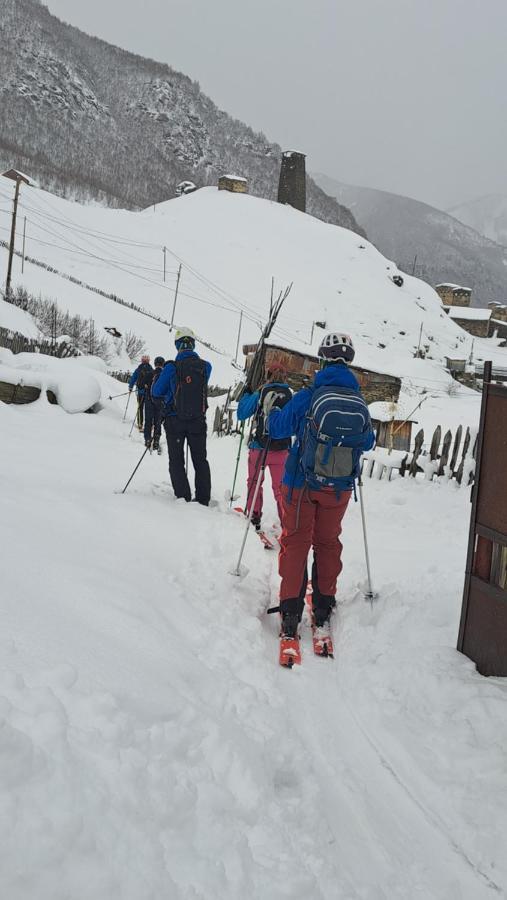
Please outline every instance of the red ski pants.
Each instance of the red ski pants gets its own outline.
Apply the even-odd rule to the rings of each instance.
[[[334,597],[336,590],[337,579],[342,569],[341,557],[342,547],[339,537],[342,530],[342,520],[351,496],[351,491],[344,491],[337,496],[334,490],[323,489],[319,491],[310,490],[306,487],[292,490],[290,502],[288,485],[282,485],[283,525],[279,558],[279,573],[281,577],[280,601],[299,597],[306,574],[308,553],[313,544],[315,561],[317,565],[319,594]]]
[[[287,450],[273,450],[267,452],[266,461],[266,466],[270,471],[273,492],[277,507],[280,520],[282,522],[281,484],[288,452]],[[260,449],[249,449],[248,462],[247,498],[246,509],[248,513],[254,496],[257,480],[261,471],[262,456],[265,451]],[[262,473],[260,486],[253,512],[255,516],[261,516],[263,505],[263,487],[264,473]]]

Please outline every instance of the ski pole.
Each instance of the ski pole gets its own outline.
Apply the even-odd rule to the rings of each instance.
[[[234,495],[234,491],[237,478],[240,457],[242,445],[244,437],[245,423],[244,419],[241,425],[240,438],[235,469],[231,493],[229,508],[231,508],[233,503]]]
[[[126,405],[125,410],[122,421],[125,421],[129,404],[131,395],[131,391],[128,391],[128,397]]]
[[[369,601],[373,608],[373,603],[378,597],[378,593],[373,590],[372,584],[369,553],[366,525],[364,502],[362,487],[363,487],[361,475],[358,480],[362,524],[364,541],[366,565],[367,570],[368,590],[365,594],[365,600]]]
[[[140,459],[132,473],[124,488],[121,492],[123,494],[125,493],[128,486],[132,480],[136,472],[149,449],[148,446],[144,451]]]
[[[117,395],[111,395],[107,398],[110,400],[127,395],[127,393],[130,393],[130,391],[126,391],[128,392],[124,392]]]
[[[242,542],[236,567],[232,574],[239,576],[240,574],[240,566],[247,538],[250,525],[261,483],[265,473],[266,461],[269,448],[270,440],[268,439],[266,446],[263,452],[261,465],[259,473],[251,506],[248,512],[247,518],[247,522]]]
[[[129,438],[130,437],[134,428],[137,418],[137,411],[133,419],[129,434]]]
[[[189,449],[188,438],[186,441],[186,451],[185,468],[185,472],[188,478],[189,453]]]

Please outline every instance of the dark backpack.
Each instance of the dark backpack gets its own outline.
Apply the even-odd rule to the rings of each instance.
[[[176,369],[177,385],[174,400],[174,408],[178,417],[184,420],[190,420],[204,416],[208,407],[207,398],[207,378],[205,361],[195,357],[190,357],[173,362]]]
[[[266,447],[269,438],[266,428],[265,404],[267,399],[272,397],[275,393],[275,402],[270,409],[280,409],[284,407],[292,397],[292,390],[286,385],[267,384],[261,390],[258,405],[253,425],[253,436],[256,442],[262,447]],[[275,440],[270,440],[269,446],[270,450],[286,450],[290,448],[291,444],[291,437]]]
[[[136,386],[138,390],[144,390],[150,387],[153,379],[153,370],[150,364],[145,363],[140,365],[136,382]]]
[[[311,490],[325,487],[333,487],[337,493],[343,490],[351,490],[358,475],[363,436],[370,426],[370,418],[367,405],[361,394],[356,391],[342,387],[332,385],[320,387],[314,391],[311,405],[306,417],[307,421],[302,441],[301,456],[301,464],[306,482]]]

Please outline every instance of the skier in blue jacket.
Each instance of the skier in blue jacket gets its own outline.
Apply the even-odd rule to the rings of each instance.
[[[357,379],[347,366],[354,359],[354,348],[350,336],[332,332],[324,338],[319,349],[323,368],[316,374],[313,385],[299,391],[283,409],[275,409],[268,415],[268,432],[275,439],[291,434],[297,437],[288,457],[282,485],[283,527],[279,560],[280,585],[280,609],[282,617],[282,634],[289,638],[295,638],[303,610],[307,581],[307,557],[313,543],[314,553],[312,576],[314,625],[321,627],[327,623],[334,608],[337,578],[342,568],[341,557],[342,546],[339,539],[342,520],[351,496],[351,487],[338,492],[332,487],[309,487],[301,461],[303,450],[302,444],[315,391],[325,386],[332,388],[344,388],[345,403],[356,396],[362,400]],[[353,446],[358,452],[370,449],[374,443],[374,434],[366,408],[366,421],[361,420],[362,431],[355,439]],[[340,402],[338,390],[336,403]],[[360,408],[365,409],[363,401]]]
[[[155,401],[159,399],[164,401],[164,425],[167,441],[169,460],[169,471],[175,497],[191,501],[191,491],[185,467],[185,440],[190,451],[195,472],[195,500],[204,506],[209,504],[211,489],[211,477],[206,448],[207,430],[206,418],[207,402],[207,388],[212,368],[209,362],[201,359],[195,351],[195,335],[190,328],[181,328],[176,331],[175,345],[178,352],[175,361],[168,361],[152,387],[151,395]]]
[[[128,383],[128,388],[130,393],[136,386],[137,402],[137,426],[139,431],[143,431],[144,406],[146,394],[149,390],[153,379],[153,369],[150,363],[150,355],[144,354],[141,358],[141,363],[134,371],[131,376]]]

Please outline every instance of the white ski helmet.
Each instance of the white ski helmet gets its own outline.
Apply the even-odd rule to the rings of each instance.
[[[192,329],[187,327],[181,327],[176,330],[175,339],[175,343],[176,347],[181,346],[186,346],[190,347],[195,345],[195,335]]]
[[[323,359],[333,361],[337,361],[341,360],[350,364],[354,358],[355,352],[352,340],[350,336],[341,332],[329,333],[323,338],[319,348],[318,356]]]

